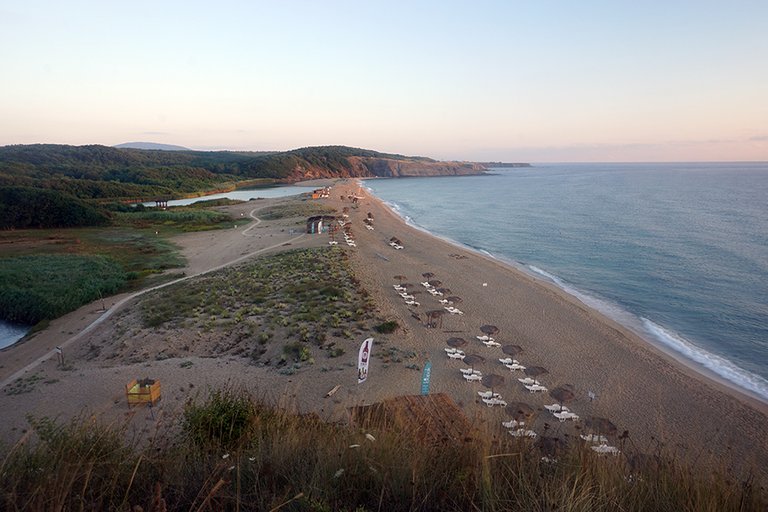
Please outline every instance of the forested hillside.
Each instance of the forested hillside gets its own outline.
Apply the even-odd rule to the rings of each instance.
[[[79,146],[37,144],[0,147],[0,228],[59,227],[102,224],[108,216],[103,205],[133,199],[174,198],[225,190],[256,183],[293,182],[316,178],[477,174],[483,170],[481,165],[461,162],[442,162],[420,157],[410,157],[342,146],[309,147],[285,152],[175,151],[127,149],[95,145]]]

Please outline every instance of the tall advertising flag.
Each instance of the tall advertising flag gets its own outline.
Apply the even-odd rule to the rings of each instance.
[[[427,361],[424,367],[423,372],[421,384],[421,395],[428,395],[429,393],[430,382],[431,372],[431,362]]]
[[[362,344],[359,351],[358,364],[358,385],[367,379],[371,349],[372,350],[373,338],[367,338]]]

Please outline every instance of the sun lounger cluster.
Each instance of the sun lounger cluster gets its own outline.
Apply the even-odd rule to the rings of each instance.
[[[496,340],[490,336],[486,335],[479,335],[475,337],[482,342],[485,346],[490,347],[500,347],[501,345],[500,343],[496,342]]]
[[[478,394],[483,402],[489,407],[499,406],[503,407],[507,407],[507,402],[503,400],[502,396],[498,393],[491,391],[479,391]]]
[[[445,348],[446,355],[449,357],[447,358],[459,360],[464,358],[466,354],[462,351],[458,349],[454,348]]]
[[[591,444],[590,449],[601,455],[608,454],[617,455],[621,452],[617,447],[608,445],[608,438],[605,436],[597,434],[581,434],[579,437],[586,442]]]
[[[406,287],[399,285],[393,285],[393,287],[397,293],[402,297],[406,305],[417,307],[421,304],[415,300],[415,296],[409,293]]]
[[[392,237],[389,242],[390,246],[397,250],[400,250],[404,248],[400,240],[395,237]]]
[[[525,422],[521,421],[517,421],[513,419],[513,420],[506,421],[502,422],[502,426],[508,430],[509,434],[514,437],[523,438],[533,438],[537,437],[537,433],[535,431],[525,428]]]

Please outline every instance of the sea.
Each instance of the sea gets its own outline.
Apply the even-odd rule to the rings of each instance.
[[[497,168],[482,176],[389,179],[364,180],[364,186],[415,227],[505,262],[558,287],[695,368],[768,403],[768,163],[579,163],[575,164],[537,164],[527,168]]]
[[[245,188],[228,192],[193,198],[168,201],[168,206],[184,206],[192,204],[199,201],[203,201],[226,198],[245,201],[260,198],[269,198],[284,197],[312,192],[315,188],[304,186],[274,186]],[[29,330],[30,326],[16,324],[0,321],[0,349],[7,347],[15,343],[25,336]],[[155,202],[145,203],[144,204],[151,207],[155,206]]]

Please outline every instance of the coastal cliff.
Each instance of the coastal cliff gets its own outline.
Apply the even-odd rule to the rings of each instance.
[[[434,161],[426,159],[420,159],[348,156],[347,161],[349,165],[333,167],[319,165],[303,164],[297,165],[286,179],[290,181],[300,181],[319,178],[386,177],[416,177],[473,175],[482,173],[485,169],[484,165],[468,162],[456,162]]]

